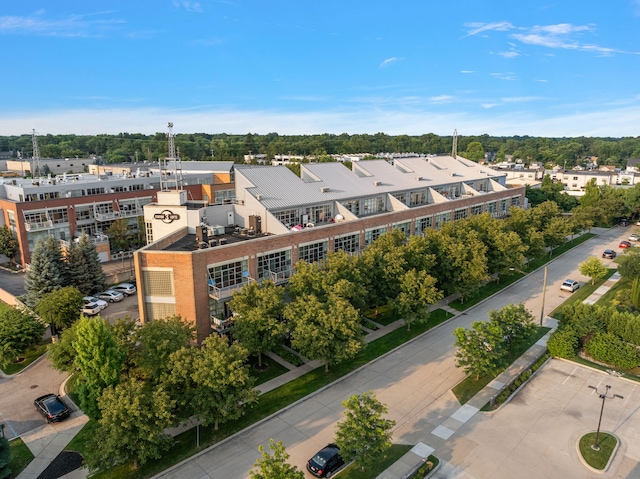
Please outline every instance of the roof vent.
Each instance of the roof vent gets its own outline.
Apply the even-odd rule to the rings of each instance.
[[[326,193],[330,191],[330,188],[328,187],[321,187],[319,192]]]
[[[379,186],[383,183],[380,181],[374,181],[373,184],[375,186]]]
[[[262,200],[263,196],[261,194],[257,194],[256,197],[257,200],[260,201]]]
[[[416,179],[416,181],[421,181],[424,179],[420,176],[417,176]]]

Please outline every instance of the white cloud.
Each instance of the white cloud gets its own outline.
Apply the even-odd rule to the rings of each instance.
[[[470,74],[475,72],[472,70],[461,70],[460,73],[466,74]]]
[[[429,101],[433,103],[448,103],[454,100],[454,97],[450,95],[437,95],[439,96],[434,96],[429,98]]]
[[[499,52],[498,55],[502,56],[507,59],[511,59],[520,56],[520,55],[518,52],[514,51],[509,51],[505,52]]]
[[[192,2],[184,0],[174,0],[173,5],[178,8],[183,8],[190,12],[201,13],[203,12],[202,5],[197,2]]]
[[[481,106],[486,109],[490,109],[500,105],[499,103],[482,103]]]
[[[98,37],[110,30],[118,30],[126,21],[119,18],[106,18],[113,12],[98,12],[90,14],[75,14],[59,18],[46,18],[42,10],[31,16],[0,16],[0,33],[17,34],[31,34],[47,36],[68,37]]]
[[[501,98],[501,101],[505,103],[516,103],[527,102],[536,101],[541,99],[540,97],[530,96],[525,96],[523,97],[509,97]]]
[[[396,57],[386,58],[380,65],[380,68],[383,68],[388,66],[393,63],[398,61],[398,58]]]
[[[504,73],[490,73],[490,76],[502,80],[510,81],[514,81],[518,79],[515,73],[511,72],[506,72]]]
[[[475,22],[465,23],[464,25],[470,29],[467,33],[466,37],[472,36],[481,33],[488,31],[507,31],[513,29],[514,27],[511,23],[504,21],[500,22],[495,22],[489,23]]]

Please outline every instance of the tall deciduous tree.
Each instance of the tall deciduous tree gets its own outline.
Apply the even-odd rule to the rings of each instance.
[[[497,324],[485,322],[473,322],[471,329],[457,328],[453,334],[456,339],[455,344],[457,348],[456,359],[457,366],[464,369],[465,373],[475,375],[476,379],[486,374],[494,374],[500,372],[504,366],[504,362],[508,351],[505,346],[503,329]]]
[[[429,314],[429,306],[435,303],[443,297],[443,293],[436,288],[436,279],[431,276],[425,271],[417,271],[414,268],[406,273],[401,279],[400,284],[400,293],[396,300],[396,308],[400,316],[404,319],[408,331],[410,331],[411,323],[415,321],[423,322],[428,320]]]
[[[238,313],[233,323],[232,334],[249,352],[258,356],[258,366],[262,367],[262,355],[274,347],[285,333],[286,325],[280,319],[284,290],[276,285],[271,281],[264,281],[260,284],[254,282],[236,293],[230,303],[231,309]]]
[[[271,437],[269,446],[272,454],[264,450],[261,444],[258,449],[262,456],[255,461],[254,468],[250,471],[250,479],[304,479],[304,473],[295,466],[291,465],[287,462],[290,456],[286,451],[285,447],[281,441],[275,442]]]
[[[591,283],[594,284],[596,279],[599,279],[605,277],[608,271],[607,267],[604,264],[600,259],[594,256],[591,256],[586,260],[579,265],[579,269],[581,274],[590,278],[591,278]]]
[[[323,361],[327,372],[330,364],[337,364],[354,356],[363,346],[358,312],[347,300],[334,295],[326,302],[320,302],[316,296],[301,296],[285,307],[285,316],[293,323],[294,327],[291,338],[291,344],[301,355],[310,359]]]
[[[77,391],[83,411],[91,418],[97,418],[99,414],[97,400],[105,388],[118,383],[121,370],[124,359],[124,352],[115,339],[113,333],[106,322],[99,318],[90,319],[83,316],[78,322],[76,329],[77,337],[72,344],[76,353],[75,364],[79,371],[82,380],[78,382],[78,387]]]
[[[18,240],[11,230],[7,225],[3,225],[0,229],[0,253],[6,256],[12,263],[18,250],[19,246]]]
[[[132,361],[139,370],[139,375],[157,382],[160,378],[161,374],[169,370],[169,358],[171,354],[189,345],[194,339],[194,329],[183,321],[180,316],[173,316],[163,319],[159,319],[146,323],[135,331],[134,335],[136,342],[136,346],[132,356]]]
[[[73,345],[77,338],[76,328],[80,322],[76,322],[70,327],[61,332],[57,341],[48,346],[48,355],[53,367],[58,370],[73,373],[76,369],[75,363],[76,351]]]
[[[344,413],[345,418],[337,424],[336,433],[336,444],[340,447],[341,453],[346,462],[358,457],[363,471],[382,456],[391,446],[391,430],[395,425],[395,421],[384,418],[383,415],[387,413],[387,407],[378,400],[372,391],[358,395],[353,395],[341,403],[346,409]]]
[[[174,424],[173,411],[175,403],[163,388],[131,378],[115,386],[111,385],[106,388],[98,400],[100,414],[99,427],[90,440],[92,444],[85,458],[91,470],[134,461],[134,467],[145,463],[150,459],[159,459],[172,443],[172,438],[165,433],[166,429]]]
[[[503,338],[511,344],[513,344],[528,338],[538,329],[535,323],[535,319],[531,312],[526,309],[523,303],[519,303],[518,305],[512,304],[506,306],[498,310],[493,310],[489,312],[490,323],[500,326],[503,332]]]
[[[19,311],[18,309],[10,307],[0,308],[0,363],[6,365],[17,358],[27,349],[31,346],[38,343],[42,338],[45,328],[44,324],[28,313]]]
[[[27,302],[32,306],[36,304],[44,295],[62,287],[66,284],[66,267],[62,257],[58,242],[53,236],[48,236],[38,241],[31,255],[31,263],[25,274],[25,287],[27,291]]]
[[[253,389],[254,381],[249,372],[247,362],[248,350],[237,343],[229,344],[227,337],[209,336],[200,347],[183,348],[173,353],[170,358],[170,365],[164,378],[164,382],[171,392],[172,397],[176,398],[180,411],[180,418],[196,417],[204,425],[214,424],[214,429],[218,429],[219,424],[242,417],[243,411],[242,404],[254,402],[257,398],[257,391]]]
[[[48,293],[41,298],[35,306],[35,310],[41,318],[45,321],[53,323],[58,330],[63,330],[70,327],[80,316],[84,302],[82,292],[73,286],[67,286]]]
[[[640,277],[640,253],[636,248],[632,248],[624,255],[618,258],[618,272],[624,277],[632,279]]]

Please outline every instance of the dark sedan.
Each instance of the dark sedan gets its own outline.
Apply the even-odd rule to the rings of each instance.
[[[306,466],[307,470],[316,477],[323,477],[330,478],[334,472],[344,465],[344,462],[340,454],[340,450],[336,444],[329,444],[314,455],[308,462]]]
[[[614,250],[608,249],[607,249],[603,252],[602,257],[603,258],[610,259],[614,259],[617,255],[617,254]]]
[[[48,394],[35,399],[34,404],[35,408],[44,416],[48,423],[61,421],[69,417],[70,413],[69,409],[62,401],[59,396],[52,394]]]

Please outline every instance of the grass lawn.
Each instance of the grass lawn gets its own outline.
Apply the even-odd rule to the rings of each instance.
[[[10,375],[18,373],[29,365],[34,361],[39,358],[46,352],[47,348],[47,344],[41,343],[30,348],[20,356],[25,358],[24,360],[18,363],[10,363],[4,366],[2,369],[5,374]]]
[[[245,416],[236,421],[220,425],[219,430],[214,431],[212,426],[200,428],[200,449],[196,448],[196,433],[194,428],[176,436],[174,446],[157,461],[151,461],[135,470],[129,464],[107,470],[93,476],[98,479],[135,478],[146,478],[158,473],[204,449],[274,413],[380,356],[410,340],[452,317],[452,313],[442,310],[434,310],[426,323],[413,323],[409,333],[404,327],[395,330],[372,342],[352,359],[341,364],[330,367],[329,372],[324,373],[324,365],[276,389],[261,395],[258,404],[246,408]],[[86,449],[89,438],[93,435],[94,421],[90,421],[66,448],[81,453]]]
[[[369,310],[364,314],[365,318],[371,319],[372,320],[379,324],[386,326],[400,319],[401,319],[394,306],[390,304],[388,304]]]
[[[414,446],[408,445],[400,445],[394,444],[376,463],[364,471],[362,471],[358,460],[355,461],[346,467],[338,476],[341,479],[369,479],[374,478],[383,472],[401,457],[409,451]]]
[[[286,373],[289,370],[266,355],[262,355],[262,366],[267,368],[261,370],[257,369],[258,361],[257,355],[250,357],[250,368],[249,373],[255,380],[255,386],[262,384],[282,374]]]
[[[548,315],[559,320],[562,319],[562,309],[565,305],[569,305],[574,303],[583,301],[597,289],[617,271],[616,269],[608,269],[607,275],[605,277],[595,281],[595,284],[592,285],[590,281],[585,284],[573,293],[571,293],[567,299],[559,306]],[[602,304],[599,301],[598,304]]]
[[[12,477],[17,477],[27,466],[34,458],[34,456],[29,449],[24,443],[21,438],[18,438],[10,441],[11,459],[9,466],[12,472]]]
[[[621,279],[608,291],[598,300],[598,306],[602,306],[609,307],[615,306],[613,302],[618,292],[626,289],[631,290],[632,284],[633,283],[632,279],[625,277],[621,277]]]
[[[477,379],[474,375],[468,376],[454,387],[452,391],[462,406],[467,402],[501,373],[493,375],[484,375]],[[538,327],[537,332],[528,341],[515,345],[507,359],[507,364],[511,364],[550,330],[550,328],[542,327]]]
[[[600,432],[598,440],[598,444],[599,450],[597,451],[592,448],[595,443],[596,432],[585,434],[580,440],[579,445],[580,452],[585,461],[594,469],[601,470],[605,468],[618,441],[613,435],[606,433]]]

